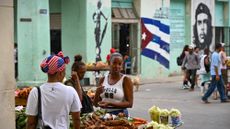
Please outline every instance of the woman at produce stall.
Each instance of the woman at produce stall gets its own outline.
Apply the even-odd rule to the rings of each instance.
[[[112,54],[111,54],[109,66],[110,66],[110,73],[104,77],[103,77],[99,80],[99,84],[97,87],[95,96],[94,101],[94,105],[95,105],[107,110],[106,111],[112,114],[116,115],[120,113],[124,113],[127,117],[128,116],[128,112],[127,108],[131,108],[133,105],[133,85],[130,78],[123,74],[121,72],[123,65],[123,59],[121,54],[119,53],[114,53]]]
[[[74,62],[71,68],[71,78],[66,81],[65,80],[65,84],[69,86],[73,86],[77,92],[81,101],[82,101],[82,90],[80,84],[80,79],[81,81],[84,77],[85,71],[86,73],[86,68],[85,63],[80,60],[82,60],[82,56],[80,55],[75,55],[74,60]]]
[[[80,115],[81,103],[76,91],[73,87],[68,87],[61,83],[63,79],[65,76],[65,64],[69,64],[69,58],[64,56],[62,52],[59,52],[58,55],[51,55],[43,60],[41,64],[40,65],[42,71],[48,75],[48,81],[40,86],[41,96],[41,105],[42,119],[45,125],[52,129],[68,129],[69,127],[69,114],[71,111],[74,127],[74,129],[80,129]],[[38,92],[37,88],[33,88],[29,95],[29,96],[26,109],[26,113],[28,117],[27,124],[27,129],[36,129],[38,110]]]
[[[71,68],[72,73],[72,77],[65,82],[65,84],[69,86],[73,86],[77,92],[82,103],[82,105],[81,114],[86,113],[94,112],[93,111],[93,107],[91,99],[88,97],[86,93],[84,93],[84,91],[81,86],[80,81],[81,80],[83,79],[86,71],[86,66],[84,62],[82,62],[82,56],[80,55],[75,55],[74,60],[74,62]]]

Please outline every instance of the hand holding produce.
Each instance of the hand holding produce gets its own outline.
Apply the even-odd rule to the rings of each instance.
[[[109,102],[101,101],[97,103],[99,104],[98,105],[103,108],[105,108],[109,107]]]

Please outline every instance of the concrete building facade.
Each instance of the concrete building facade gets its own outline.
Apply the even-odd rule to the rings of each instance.
[[[1,21],[0,28],[1,28],[0,33],[0,49],[1,47],[0,56],[0,63],[1,61],[0,69],[1,73],[0,74],[0,82],[1,80],[0,89],[0,101],[1,103],[0,108],[1,112],[0,123],[1,128],[8,129],[15,129],[15,114],[14,107],[15,109],[14,98],[14,92],[16,84],[15,82],[14,75],[14,70],[13,45],[13,25],[14,21],[13,16],[13,1],[11,0],[0,0],[0,17]]]
[[[60,50],[70,57],[72,64],[74,55],[79,54],[83,55],[83,60],[87,63],[94,63],[98,52],[103,62],[106,62],[106,56],[109,52],[110,48],[113,47],[120,51],[124,55],[128,53],[131,57],[132,61],[132,74],[137,74],[146,79],[163,77],[180,73],[180,67],[177,66],[176,59],[182,51],[184,45],[189,44],[194,44],[193,28],[195,16],[195,11],[199,3],[206,3],[209,8],[212,15],[212,43],[219,42],[223,42],[229,45],[230,35],[230,28],[229,0],[151,0],[62,0],[40,0],[38,1],[14,0],[15,9],[15,28],[16,32],[14,36],[15,41],[18,45],[18,62],[19,69],[18,83],[22,85],[45,82],[46,77],[40,70],[39,65],[42,59],[51,53],[55,53]],[[70,70],[71,64],[67,68],[67,78],[70,74]],[[87,72],[86,77],[92,78],[93,74]],[[226,47],[227,51],[229,55],[229,47]]]

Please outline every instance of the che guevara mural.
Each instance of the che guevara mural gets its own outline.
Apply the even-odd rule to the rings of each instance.
[[[214,51],[214,47],[215,45],[214,40],[214,36],[212,27],[214,24],[214,1],[212,0],[192,0],[192,19],[191,17],[192,23],[192,44],[197,47],[199,47],[202,52],[205,48],[209,48],[212,51]]]

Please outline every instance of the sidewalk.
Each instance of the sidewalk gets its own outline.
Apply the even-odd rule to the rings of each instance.
[[[140,85],[141,83],[141,85],[155,83],[170,83],[181,82],[183,78],[183,76],[179,75],[177,76],[164,77],[153,79],[141,79]]]

